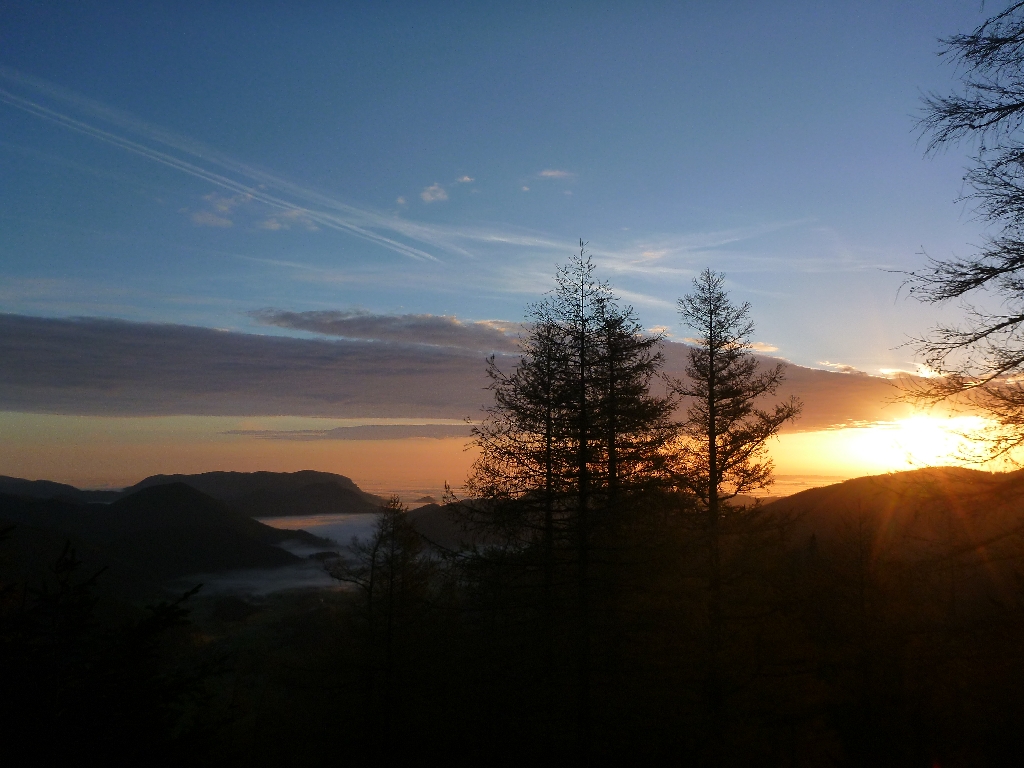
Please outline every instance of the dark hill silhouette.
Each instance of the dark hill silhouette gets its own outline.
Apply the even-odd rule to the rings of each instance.
[[[53,557],[41,558],[36,550],[69,540],[84,553],[90,566],[110,566],[116,580],[141,577],[152,583],[187,575],[245,568],[267,568],[297,563],[300,559],[275,545],[292,538],[319,545],[325,542],[304,532],[274,529],[237,512],[225,504],[181,483],[170,483],[140,490],[109,505],[86,505],[54,500],[39,500],[0,494],[0,524],[17,524],[12,539],[17,540],[23,527],[33,543],[30,548],[37,563],[52,562],[59,552],[51,553]]]
[[[132,487],[125,489],[125,494],[146,488],[174,483],[182,483],[230,505],[238,512],[254,517],[271,516],[301,516],[336,513],[364,513],[373,511],[384,501],[379,497],[363,491],[349,478],[330,473],[305,470],[292,473],[268,472],[213,472],[191,475],[157,475],[149,477]]]
[[[827,540],[848,531],[850,525],[869,525],[874,532],[876,549],[897,545],[923,551],[933,542],[954,536],[966,542],[981,542],[1017,531],[1024,525],[1024,472],[994,473],[956,467],[939,467],[857,478],[833,485],[810,489],[769,503],[765,509],[795,517],[799,533]]]
[[[793,543],[798,549],[847,562],[851,573],[886,573],[909,594],[911,582],[926,573],[947,573],[953,590],[971,611],[1015,593],[1019,586],[1017,566],[1024,551],[1024,472],[996,473],[951,467],[926,469],[853,479],[836,485],[807,490],[768,504],[765,510],[793,519]]]
[[[451,508],[447,505],[443,506],[436,503],[430,503],[408,512],[407,517],[414,529],[429,543],[448,550],[458,550],[467,548],[472,543],[472,535],[464,530]]]
[[[112,490],[106,491],[82,490],[70,485],[44,480],[29,480],[0,475],[0,493],[43,499],[57,499],[74,502],[85,503],[110,503],[122,495],[122,491]]]
[[[475,546],[486,546],[500,541],[494,535],[480,529],[467,526],[460,512],[459,503],[450,503],[446,504],[430,503],[409,511],[407,517],[413,528],[430,544],[445,550],[457,551],[470,549]]]

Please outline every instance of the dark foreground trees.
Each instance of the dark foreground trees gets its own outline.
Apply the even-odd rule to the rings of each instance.
[[[166,657],[166,647],[186,623],[186,602],[200,590],[198,586],[178,599],[149,606],[141,617],[135,609],[114,621],[101,619],[96,591],[105,569],[86,572],[69,541],[38,579],[11,580],[6,568],[9,552],[19,535],[31,541],[33,531],[0,524],[0,759],[7,764],[61,765],[79,762],[113,765],[142,764],[158,766],[186,763],[195,748],[204,746],[202,729],[184,715],[199,699],[199,668],[181,669]]]
[[[993,419],[995,427],[986,433],[986,456],[1004,456],[1024,444],[1024,389],[1019,378],[1024,369],[1024,135],[1020,130],[1024,116],[1024,4],[1016,1],[969,33],[944,39],[941,55],[957,68],[962,88],[950,94],[927,96],[921,126],[928,139],[929,153],[964,141],[973,144],[975,151],[964,181],[971,191],[966,195],[979,219],[994,228],[977,253],[965,258],[931,259],[926,268],[909,276],[911,294],[933,304],[962,299],[966,317],[963,325],[938,325],[931,335],[918,341],[918,351],[925,365],[940,376],[908,388],[909,396],[928,404],[944,401],[968,405]],[[981,305],[966,302],[972,295]]]
[[[131,665],[104,664],[129,644],[95,646],[102,633],[80,631],[94,604],[67,562],[59,598],[22,613],[0,556],[0,679],[8,726],[43,719],[70,759],[118,761],[122,733],[143,734],[147,750],[175,764],[233,766],[402,765],[444,761],[447,765],[944,766],[1013,765],[1024,748],[1024,657],[1018,652],[1024,637],[1024,481],[979,473],[935,472],[916,485],[895,477],[865,478],[763,506],[732,494],[754,490],[770,478],[764,443],[796,409],[796,403],[773,404],[780,369],[758,369],[749,354],[750,308],[729,302],[719,275],[703,273],[681,309],[695,330],[688,374],[671,397],[659,372],[659,343],[598,279],[584,253],[562,272],[555,291],[532,311],[518,367],[505,372],[492,363],[495,404],[475,433],[480,452],[467,501],[409,511],[394,499],[378,511],[373,530],[339,561],[321,552],[346,589],[194,597],[193,623],[164,654],[134,653]],[[199,696],[174,694],[167,672],[192,669]],[[472,540],[476,547],[445,549],[419,533]],[[163,707],[150,692],[173,693]]]
[[[693,282],[693,291],[678,301],[682,321],[694,334],[684,379],[674,382],[674,389],[688,406],[669,459],[674,483],[695,499],[699,525],[706,539],[708,599],[707,677],[708,713],[713,734],[721,728],[721,711],[723,704],[722,653],[724,625],[722,542],[723,534],[748,534],[761,523],[758,512],[728,504],[735,497],[764,489],[772,484],[772,463],[767,454],[767,444],[787,422],[796,418],[802,407],[796,398],[766,408],[764,398],[773,395],[783,380],[783,364],[762,371],[751,351],[752,322],[749,303],[733,305],[724,288],[725,276],[706,269]]]
[[[483,556],[518,574],[519,590],[537,592],[542,685],[549,691],[554,685],[556,611],[571,610],[569,653],[575,673],[577,759],[585,761],[591,741],[592,642],[596,568],[608,561],[607,540],[639,493],[654,486],[661,477],[662,449],[671,436],[672,398],[651,392],[661,361],[659,336],[645,335],[631,307],[621,307],[607,285],[594,277],[595,268],[581,241],[579,253],[556,275],[556,288],[547,299],[532,308],[522,342],[522,355],[515,372],[504,373],[491,358],[489,368],[495,400],[484,422],[473,430],[479,453],[466,487],[476,501],[467,507],[468,522],[500,539]],[[540,581],[523,577],[531,568],[540,568]],[[595,553],[603,548],[602,562],[594,563]]]
[[[331,565],[329,573],[335,578],[358,588],[360,607],[359,626],[363,673],[363,700],[371,737],[382,745],[382,753],[389,762],[394,756],[392,750],[397,738],[395,709],[401,705],[397,691],[401,690],[398,678],[407,674],[410,648],[417,635],[417,623],[422,622],[435,564],[425,552],[423,541],[408,521],[407,509],[396,495],[378,508],[372,532],[364,539],[353,537],[347,556]]]

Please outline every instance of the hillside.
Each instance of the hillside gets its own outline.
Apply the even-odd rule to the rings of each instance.
[[[111,490],[96,491],[90,490],[82,490],[70,485],[44,480],[29,480],[0,475],[0,493],[26,497],[45,499],[57,499],[81,503],[109,503],[123,495],[121,491]]]
[[[305,470],[291,473],[279,472],[213,472],[190,475],[154,475],[120,491],[92,491],[57,482],[0,476],[0,493],[38,499],[53,499],[77,503],[111,503],[144,489],[181,483],[229,505],[239,513],[252,517],[296,516],[365,513],[374,511],[384,500],[360,489],[350,478],[332,473]]]
[[[999,605],[1019,590],[1021,575],[1019,565],[1024,554],[1024,472],[991,473],[959,468],[930,468],[913,471],[859,478],[830,486],[810,489],[765,505],[764,509],[792,522],[791,539],[796,553],[803,553],[804,562],[824,564],[849,588],[866,582],[910,600],[927,601],[945,593],[948,605],[968,616],[985,610],[985,606]]]
[[[846,535],[855,527],[870,527],[874,532],[874,547],[884,548],[900,545],[921,550],[936,542],[960,541],[978,543],[1017,531],[1024,525],[1024,472],[992,473],[962,468],[942,467],[863,477],[824,487],[809,489],[767,504],[765,509],[791,517],[797,521],[796,531],[801,535],[827,540]]]
[[[376,496],[363,491],[348,477],[330,473],[306,470],[291,473],[279,472],[213,472],[191,475],[157,475],[149,477],[129,488],[125,489],[125,493],[172,483],[183,483],[205,494],[228,504],[238,512],[253,517],[290,516],[372,512],[383,500]]]
[[[39,500],[0,494],[0,525],[16,525],[3,549],[17,571],[54,562],[65,541],[71,541],[89,567],[109,566],[112,579],[120,583],[138,579],[151,585],[176,577],[235,569],[268,568],[296,563],[300,560],[277,545],[292,538],[315,544],[321,541],[301,531],[285,531],[266,526],[183,484],[173,483],[143,489],[108,505],[86,505],[56,500]]]

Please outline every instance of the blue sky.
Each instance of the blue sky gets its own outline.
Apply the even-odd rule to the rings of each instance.
[[[298,335],[305,331],[261,324],[250,312],[270,308],[295,312],[360,309],[372,314],[453,314],[466,321],[519,319],[583,236],[607,277],[647,324],[678,332],[673,304],[705,265],[726,272],[735,298],[752,301],[759,339],[803,366],[833,361],[872,371],[910,366],[911,352],[897,346],[933,323],[939,312],[896,297],[901,278],[888,271],[919,266],[922,249],[937,256],[968,252],[980,231],[956,199],[966,155],[954,151],[925,160],[913,121],[922,91],[950,89],[954,73],[936,58],[937,37],[972,28],[983,18],[979,4],[950,2],[580,4],[300,3],[106,3],[93,5],[13,2],[0,8],[0,312],[47,317],[89,316]]]

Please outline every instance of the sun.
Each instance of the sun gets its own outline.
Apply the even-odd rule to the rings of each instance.
[[[930,466],[967,465],[966,457],[977,450],[977,445],[970,439],[988,426],[987,420],[974,416],[945,416],[929,414],[917,414],[906,418],[811,432],[784,434],[772,452],[778,472],[789,474],[815,474],[845,476],[849,477],[913,469]]]
[[[926,414],[918,414],[907,418],[875,424],[862,430],[856,435],[851,435],[855,454],[864,462],[884,465],[892,469],[908,469],[927,466],[954,465],[964,464],[964,458],[972,449],[971,435],[978,434],[986,425],[985,420],[975,416],[943,417]]]

